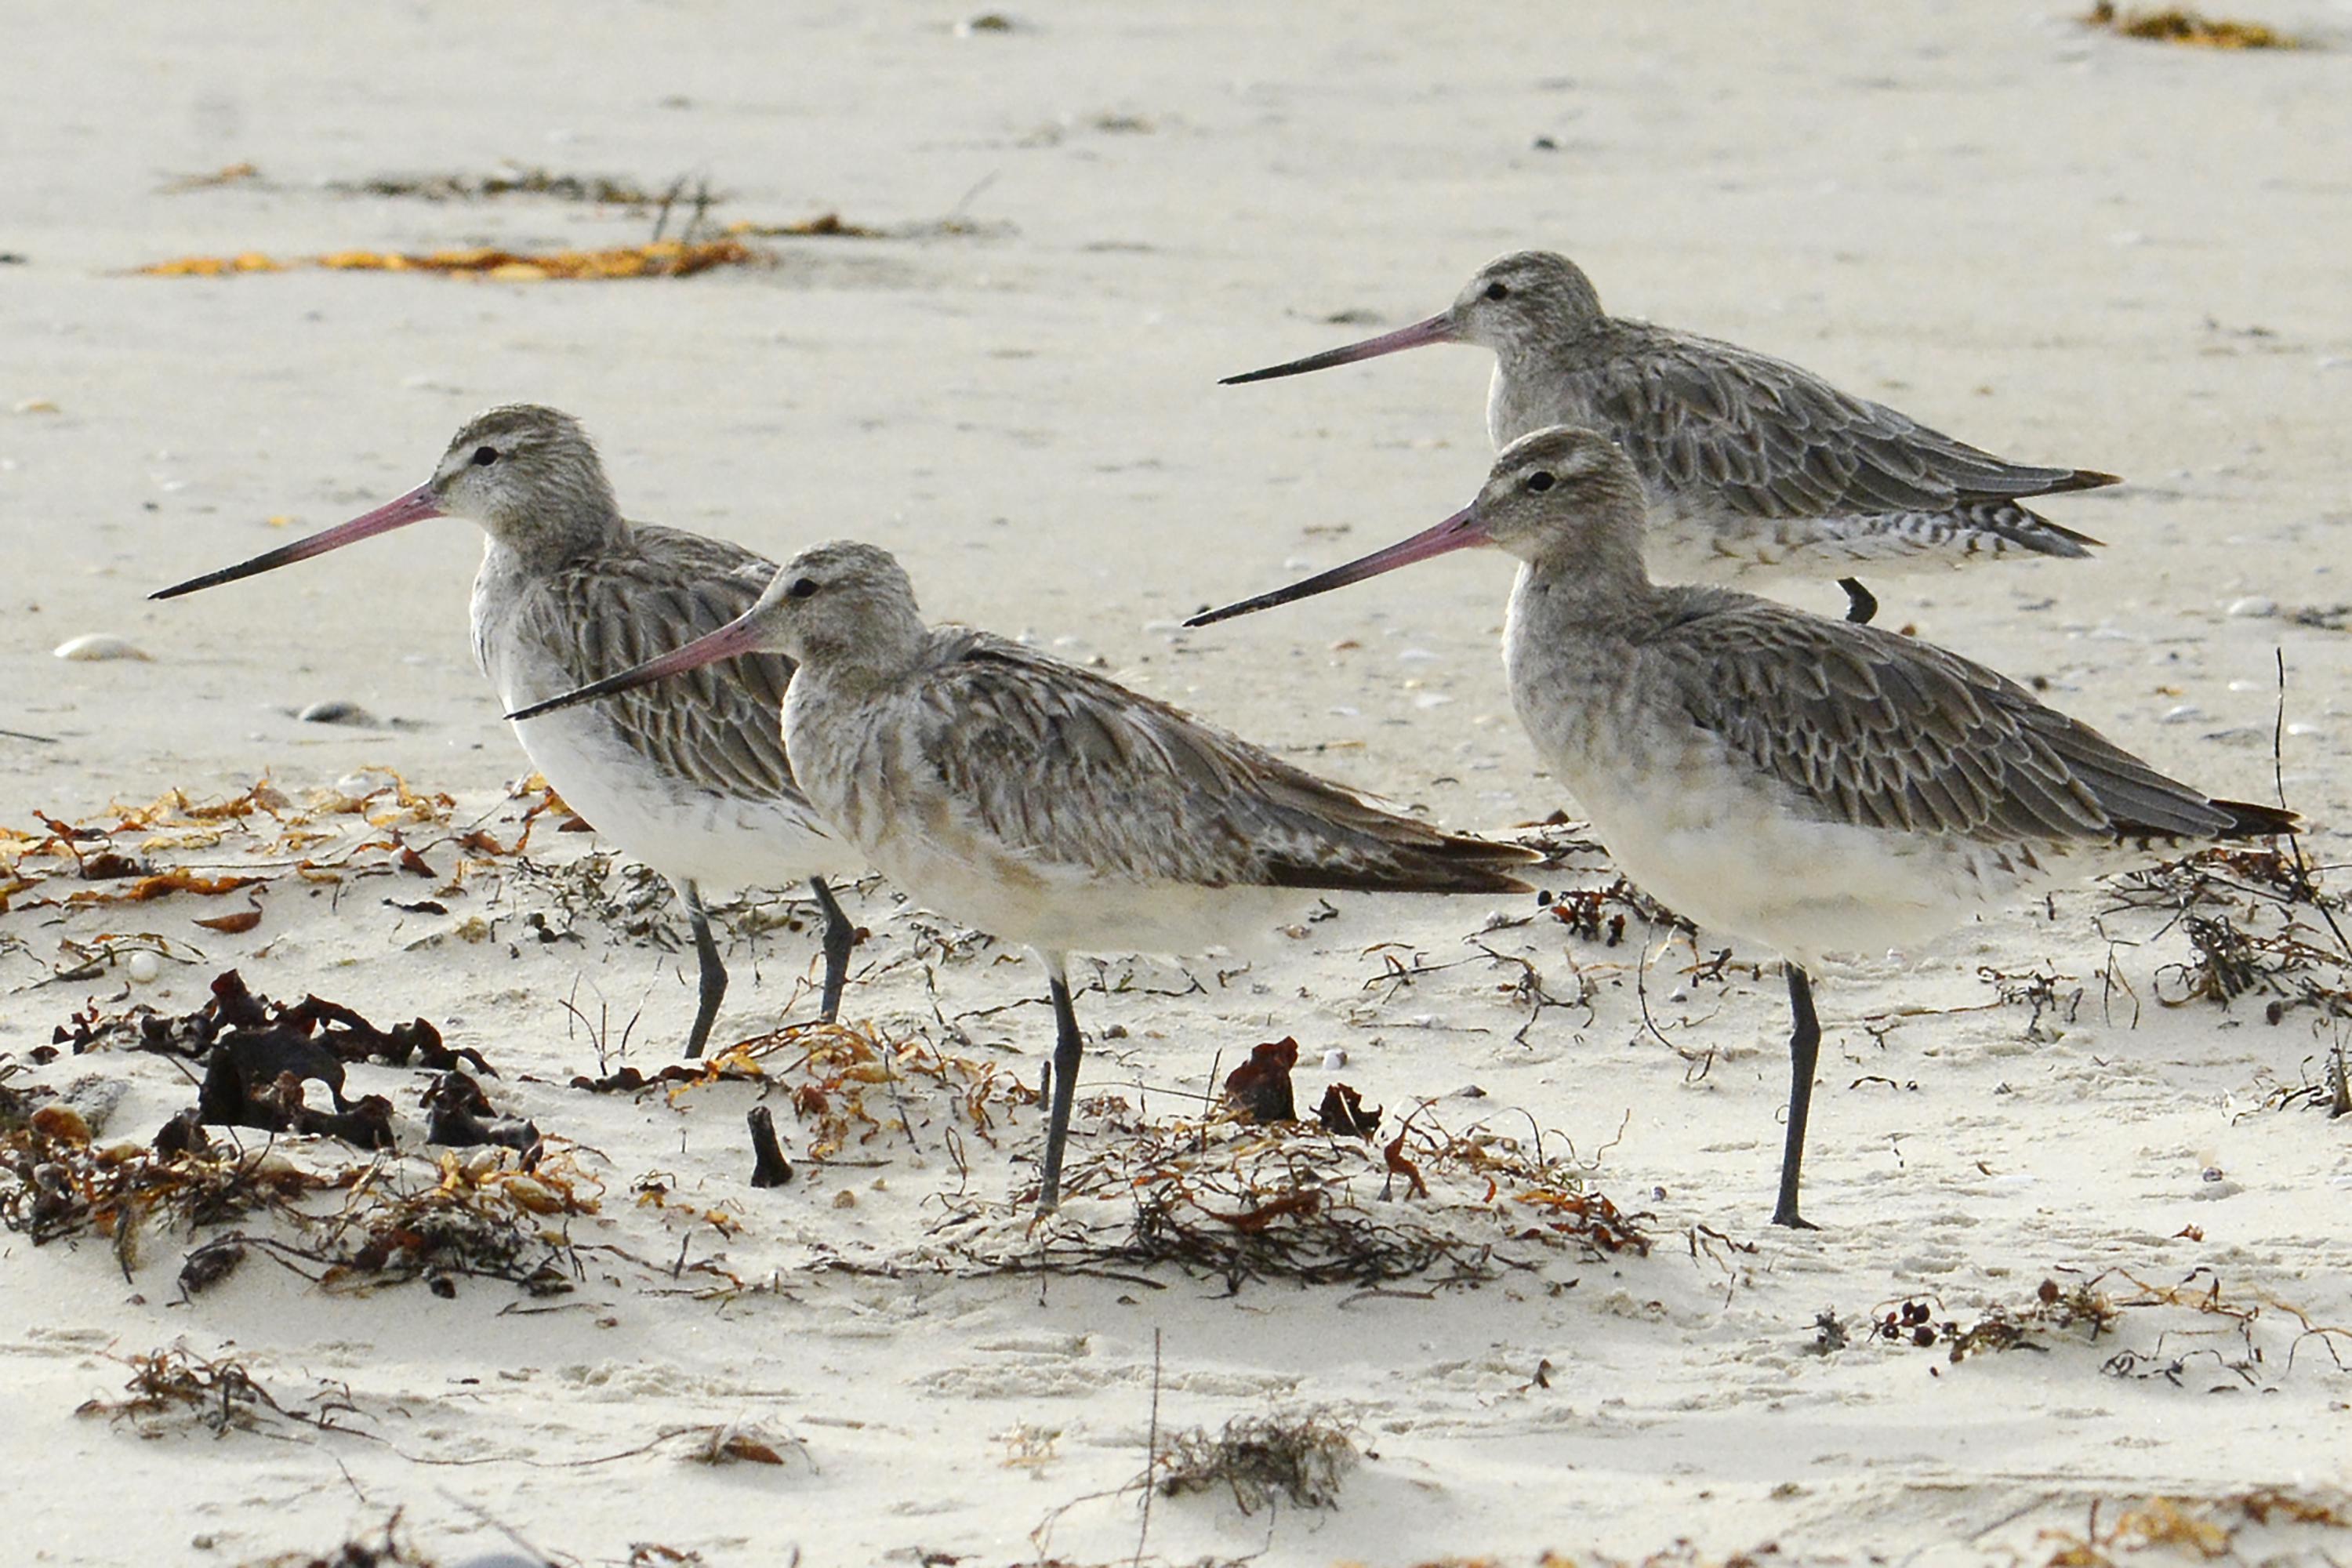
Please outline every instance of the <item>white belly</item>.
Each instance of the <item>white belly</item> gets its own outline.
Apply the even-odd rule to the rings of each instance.
[[[2004,903],[2047,875],[2014,855],[1968,843],[1803,819],[1773,809],[1766,791],[1738,786],[1696,764],[1682,773],[1672,789],[1643,791],[1630,781],[1583,775],[1570,781],[1595,834],[1622,869],[1645,891],[1707,930],[1754,941],[1810,966],[1830,952],[1875,952],[1934,938],[1981,909]]]
[[[1613,860],[1642,889],[1706,929],[1763,944],[1807,964],[1830,952],[1872,952],[1922,942],[2048,878],[2056,851],[2025,850],[1822,820],[1809,798],[1737,756],[1708,732],[1644,710],[1621,689],[1622,710],[1580,698],[1582,683],[1513,670],[1511,683],[1522,722],[1554,774],[1572,794]]]
[[[1181,957],[1219,947],[1251,951],[1264,946],[1276,925],[1301,915],[1316,900],[1312,890],[1258,887],[1208,888],[1182,882],[1140,881],[1022,855],[975,830],[944,800],[927,810],[896,801],[866,813],[861,847],[871,864],[922,906],[1000,939],[1051,952],[1138,953]]]
[[[708,894],[750,887],[783,888],[817,877],[855,874],[863,868],[863,858],[825,828],[812,812],[782,797],[742,795],[686,783],[665,773],[628,745],[591,703],[520,722],[512,726],[533,763],[564,800],[615,847],[675,880],[695,882]],[[501,693],[509,710],[531,700]]]

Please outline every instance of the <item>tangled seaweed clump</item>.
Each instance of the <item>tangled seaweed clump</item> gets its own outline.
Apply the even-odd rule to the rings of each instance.
[[[2103,914],[2132,910],[2165,915],[2159,936],[2178,926],[2189,942],[2195,958],[2158,971],[2158,1000],[2169,1006],[2207,1000],[2225,1005],[2245,996],[2264,997],[2265,1021],[2277,1025],[2291,1010],[2308,1009],[2332,1018],[2352,1018],[2352,937],[2347,937],[2342,903],[2322,887],[2321,869],[2311,867],[2294,849],[2215,847],[2105,879],[2115,900]]]
[[[1153,1456],[1154,1482],[1160,1495],[1171,1498],[1221,1489],[1227,1491],[1243,1514],[1254,1514],[1278,1498],[1306,1509],[1336,1509],[1342,1483],[1363,1458],[1348,1427],[1325,1415],[1315,1414],[1298,1416],[1245,1415],[1234,1418],[1214,1435],[1200,1427],[1172,1435]]]
[[[1233,1119],[1156,1121],[1136,1115],[1120,1097],[1102,1095],[1080,1105],[1098,1125],[1067,1173],[1071,1195],[1048,1235],[1032,1234],[1021,1193],[1008,1211],[969,1200],[934,1228],[919,1257],[946,1272],[1085,1273],[1158,1286],[1151,1270],[1220,1282],[1230,1294],[1263,1282],[1371,1289],[1410,1279],[1443,1289],[1480,1286],[1566,1253],[1589,1260],[1647,1253],[1651,1242],[1639,1222],[1591,1188],[1573,1159],[1481,1126],[1455,1135],[1436,1130],[1423,1112],[1385,1145],[1303,1121],[1266,1125]]]

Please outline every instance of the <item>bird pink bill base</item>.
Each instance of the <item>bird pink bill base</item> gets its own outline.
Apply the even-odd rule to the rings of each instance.
[[[1452,552],[1492,544],[1493,539],[1472,516],[1475,508],[1465,508],[1433,527],[1390,546],[1290,585],[1190,617],[1184,624],[1187,627],[1199,627],[1331,591],[1374,576]]]
[[[185,581],[151,595],[152,599],[163,600],[271,571],[415,522],[446,516],[433,485],[426,484],[355,519],[242,562]]]
[[[1459,336],[1450,311],[1370,339],[1272,366],[1220,379],[1219,384],[1231,385],[1308,373],[1434,343],[1456,342]]]
[[[520,721],[612,693],[648,685],[708,664],[762,651],[755,618],[765,604],[764,600],[740,617],[698,639],[621,672],[505,715],[511,721]]]

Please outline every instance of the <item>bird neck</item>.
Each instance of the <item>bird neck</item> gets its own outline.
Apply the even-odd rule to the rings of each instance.
[[[1581,532],[1565,544],[1523,563],[1514,597],[1529,596],[1543,603],[1546,616],[1580,627],[1611,627],[1648,617],[1655,611],[1664,591],[1649,577],[1643,555],[1641,529],[1638,523]]]
[[[928,626],[912,603],[893,603],[863,605],[855,621],[838,627],[827,626],[809,629],[793,651],[801,665],[798,679],[811,679],[836,696],[857,700],[902,684],[933,661],[940,635]]]
[[[557,496],[547,498],[524,514],[478,520],[496,548],[511,553],[529,571],[547,571],[625,548],[633,539],[633,531],[600,475]]]

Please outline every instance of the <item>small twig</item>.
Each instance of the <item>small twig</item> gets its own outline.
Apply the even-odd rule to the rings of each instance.
[[[1161,1347],[1161,1329],[1155,1327],[1153,1332],[1153,1365],[1141,1517],[1137,1548],[1131,1563],[1139,1568],[1145,1552],[1150,1521],[1155,1485],[1162,1368]]]
[[[2318,896],[2296,833],[2290,829],[2286,836],[2296,868],[2298,878],[2344,952],[2352,957],[2352,942],[2338,924],[2327,900]],[[2283,647],[2274,647],[2278,697],[2274,717],[2273,738],[2274,789],[2282,810],[2287,809],[2283,779],[2283,744],[2285,689],[2285,669]]]

